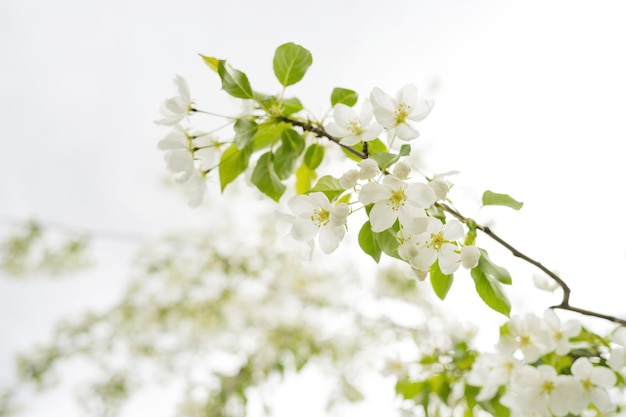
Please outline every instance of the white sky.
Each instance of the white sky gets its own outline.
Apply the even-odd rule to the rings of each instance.
[[[302,82],[291,89],[313,112],[324,113],[333,86],[348,87],[366,96],[374,85],[393,93],[405,83],[414,83],[437,102],[434,111],[421,125],[419,142],[427,167],[436,172],[461,170],[455,180],[459,205],[467,216],[474,216],[484,189],[509,193],[526,204],[520,212],[489,207],[476,216],[522,250],[560,273],[572,288],[572,304],[626,317],[623,301],[626,257],[625,231],[621,215],[625,193],[623,183],[626,98],[626,7],[622,1],[475,1],[471,0],[355,1],[151,1],[6,0],[0,3],[0,125],[3,139],[0,154],[0,219],[36,218],[91,229],[117,230],[153,236],[179,227],[213,222],[206,211],[188,209],[181,198],[161,186],[165,168],[155,144],[167,131],[153,124],[160,102],[172,92],[171,80],[176,73],[188,78],[193,95],[211,111],[228,106],[215,75],[203,65],[197,53],[228,58],[233,65],[247,72],[254,88],[269,92],[278,90],[270,64],[275,47],[291,40],[310,49],[315,62]],[[111,260],[87,281],[46,284],[0,283],[0,375],[7,376],[10,351],[44,337],[54,317],[92,305],[105,305],[112,300],[122,279],[128,248],[112,243],[99,246]],[[533,269],[502,256],[502,263],[512,271],[520,296],[514,297],[514,312],[537,311],[557,300],[527,292]],[[500,319],[479,305],[468,278],[451,289],[449,307],[476,323]],[[208,205],[227,204],[215,192]],[[608,328],[603,322],[584,320],[591,325]]]

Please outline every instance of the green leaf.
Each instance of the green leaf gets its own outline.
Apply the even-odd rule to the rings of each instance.
[[[257,126],[257,131],[252,140],[254,150],[260,150],[272,145],[279,140],[284,130],[291,128],[291,125],[287,123],[270,120]]]
[[[312,55],[308,50],[301,46],[290,42],[279,46],[276,50],[273,62],[274,73],[281,84],[285,87],[296,83],[301,80],[309,67],[312,63]]]
[[[430,267],[430,278],[431,284],[435,292],[440,299],[444,300],[448,292],[452,285],[453,281],[453,274],[447,275],[442,273],[438,264],[438,260]]]
[[[221,157],[219,167],[219,171],[221,190],[223,192],[226,186],[247,169],[253,149],[250,144],[239,150],[234,143],[224,151]]]
[[[380,260],[382,250],[381,249],[374,233],[371,229],[371,225],[369,221],[366,221],[363,225],[359,233],[358,240],[360,246],[365,253],[369,255],[378,263]]]
[[[399,243],[397,239],[397,231],[394,231],[391,227],[382,232],[376,233],[375,234],[376,239],[382,251],[389,256],[401,259],[398,253],[398,249]]]
[[[220,60],[218,66],[218,72],[222,81],[222,89],[232,96],[237,98],[248,99],[253,99],[254,95],[246,75],[242,72],[231,67],[227,64],[225,60]]]
[[[411,151],[411,147],[410,144],[403,144],[400,149],[399,154],[401,156],[407,156],[409,155]]]
[[[314,170],[310,169],[307,165],[303,163],[296,171],[295,175],[296,177],[296,181],[295,186],[297,194],[302,194],[306,193],[310,190],[312,182],[316,179],[317,176]]]
[[[205,64],[211,68],[211,69],[217,73],[218,71],[219,64],[220,60],[216,58],[207,56],[200,54],[199,54],[203,60]]]
[[[250,143],[257,131],[257,125],[252,119],[242,118],[236,121],[234,125],[235,134],[234,138],[234,142],[238,149],[241,149],[249,143]]]
[[[429,393],[429,387],[425,381],[411,381],[407,379],[402,379],[397,382],[395,387],[396,393],[400,395],[405,399],[409,400],[413,399],[418,404],[422,403],[422,399],[426,398]]]
[[[355,91],[348,89],[341,88],[337,87],[338,88],[334,88],[331,94],[331,104],[333,108],[337,103],[341,103],[351,107],[355,105],[358,99],[358,95]]]
[[[380,169],[384,170],[399,160],[400,156],[395,154],[384,152],[375,152],[377,153],[372,153],[369,157],[377,162]]]
[[[274,171],[272,162],[273,156],[271,152],[267,152],[260,157],[252,173],[251,182],[256,185],[259,190],[275,201],[278,202],[280,198],[287,188],[280,180]]]
[[[484,206],[491,205],[495,205],[506,206],[516,210],[522,209],[523,203],[515,200],[507,194],[503,194],[495,193],[488,190],[484,192],[482,199],[482,203]]]
[[[275,152],[273,160],[274,168],[277,175],[280,179],[286,179],[292,175],[294,170],[296,161],[304,150],[305,142],[304,138],[293,129],[287,129],[281,135],[282,144]]]
[[[508,317],[510,313],[510,303],[499,282],[489,277],[478,267],[471,269],[471,275],[475,283],[476,290],[481,299],[492,309]]]
[[[307,150],[304,157],[304,162],[308,167],[312,169],[316,169],[321,163],[324,157],[325,152],[325,148],[318,144],[312,144]]]
[[[509,285],[512,284],[512,279],[510,273],[504,268],[497,265],[491,261],[486,250],[479,248],[481,255],[477,267],[485,273],[489,277],[496,280],[501,283]]]
[[[282,114],[287,116],[296,113],[300,111],[304,108],[302,104],[298,98],[289,98],[287,99],[283,99],[280,105],[282,112]]]
[[[328,198],[332,202],[341,194],[345,191],[341,186],[338,179],[333,177],[329,175],[327,175],[320,178],[316,184],[309,192],[323,192]]]

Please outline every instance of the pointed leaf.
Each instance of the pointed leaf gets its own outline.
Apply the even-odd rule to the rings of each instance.
[[[219,167],[219,171],[221,190],[223,192],[226,186],[247,169],[253,149],[250,143],[240,150],[239,150],[234,143],[224,151],[221,157]]]
[[[301,46],[291,42],[282,45],[277,48],[273,61],[274,73],[281,84],[285,87],[296,83],[301,80],[309,67],[312,63],[312,55],[308,50]]]
[[[280,180],[274,171],[272,160],[273,156],[271,152],[267,152],[260,157],[252,173],[251,182],[256,185],[259,190],[275,201],[278,202],[280,198],[286,189],[286,187]]]
[[[411,151],[411,147],[410,144],[403,144],[400,149],[399,154],[401,156],[407,156],[409,155]]]
[[[510,313],[510,303],[499,282],[496,280],[489,277],[478,267],[471,269],[471,275],[475,283],[476,290],[481,299],[492,309],[508,317]]]
[[[372,257],[377,264],[380,260],[382,250],[379,245],[374,233],[371,229],[371,225],[369,221],[366,221],[363,225],[359,233],[358,240],[360,246],[364,252]]]
[[[321,163],[324,157],[325,152],[325,148],[318,144],[312,144],[307,150],[304,157],[304,162],[308,167],[312,169],[316,169]]]
[[[309,192],[315,192],[319,191],[325,194],[331,202],[333,201],[341,194],[345,191],[341,186],[338,179],[333,177],[329,175],[327,175],[320,178],[316,184]]]
[[[222,81],[222,89],[232,96],[237,98],[248,99],[253,99],[254,95],[246,74],[231,67],[227,64],[225,60],[220,60],[218,66],[218,72]]]
[[[205,64],[211,68],[211,69],[217,73],[218,71],[219,64],[220,60],[216,58],[207,56],[200,54],[199,54],[203,60]]]
[[[504,268],[497,265],[491,261],[486,250],[479,248],[481,255],[477,268],[483,271],[488,277],[496,280],[501,283],[509,285],[512,283],[512,279],[510,273]]]
[[[506,206],[516,210],[522,209],[523,203],[516,200],[511,197],[507,194],[503,194],[495,193],[488,190],[483,193],[482,199],[482,203],[484,206],[491,205],[495,205]]]
[[[435,292],[440,299],[444,300],[448,292],[452,285],[453,281],[453,274],[447,275],[442,273],[438,264],[438,260],[430,267],[430,278],[431,284]]]
[[[394,231],[392,227],[382,232],[374,233],[379,246],[383,252],[389,256],[397,258],[402,259],[399,255],[397,250],[399,245],[397,238],[397,231]]]
[[[238,149],[241,149],[249,143],[250,143],[257,131],[257,124],[253,120],[245,118],[241,118],[236,121],[234,125],[235,134],[234,138],[234,142]]]
[[[331,104],[333,108],[337,103],[341,103],[351,107],[355,105],[358,99],[358,95],[355,91],[348,89],[341,88],[337,87],[338,88],[334,88],[331,94]]]
[[[384,170],[399,160],[399,156],[395,154],[384,152],[375,152],[377,153],[372,153],[369,157],[377,162],[380,169]]]

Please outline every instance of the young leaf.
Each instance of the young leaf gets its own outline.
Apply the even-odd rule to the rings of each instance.
[[[222,81],[222,89],[232,96],[237,98],[248,99],[253,99],[254,95],[247,77],[244,73],[229,66],[225,60],[220,60],[218,66],[218,72]]]
[[[371,229],[371,225],[369,221],[366,221],[363,225],[359,233],[358,240],[360,246],[364,252],[372,257],[377,264],[380,260],[382,251],[379,245],[374,233]]]
[[[282,114],[286,116],[296,113],[302,110],[303,106],[299,99],[294,97],[294,98],[283,99],[280,105],[282,110]]]
[[[403,144],[400,149],[399,154],[399,156],[407,156],[409,155],[411,151],[411,147],[410,144]]]
[[[260,150],[272,145],[279,140],[283,131],[292,127],[291,125],[282,122],[270,121],[258,125],[257,131],[252,140],[254,150]]]
[[[515,200],[507,194],[503,194],[495,193],[488,190],[484,192],[482,199],[482,203],[484,206],[491,205],[495,205],[506,206],[516,210],[522,209],[523,203]]]
[[[377,152],[371,154],[369,157],[377,162],[380,169],[384,170],[399,160],[400,157],[397,155],[385,152]]]
[[[323,192],[328,198],[332,202],[341,194],[345,191],[341,186],[338,179],[333,177],[329,175],[327,175],[320,178],[316,184],[309,192]]]
[[[490,278],[496,280],[501,283],[509,285],[513,282],[510,274],[506,269],[495,264],[491,261],[486,250],[482,249],[479,249],[481,254],[477,268],[481,270]]]
[[[358,95],[355,91],[347,89],[336,87],[338,88],[334,88],[331,94],[331,104],[333,108],[337,103],[341,103],[351,107],[355,105],[358,99]]]
[[[285,87],[296,83],[301,80],[309,67],[312,63],[312,55],[308,50],[301,46],[290,42],[279,46],[276,51],[273,62],[274,73],[281,84]]]
[[[273,158],[273,163],[276,174],[281,179],[286,179],[291,176],[294,170],[296,161],[304,150],[305,142],[304,138],[293,129],[287,129],[281,135],[282,144],[276,151]]]
[[[396,236],[397,232],[392,229],[388,229],[378,233],[374,233],[379,246],[383,252],[389,256],[401,259],[397,251],[399,244]]]
[[[274,171],[272,162],[273,156],[271,152],[267,152],[260,157],[252,173],[251,182],[256,185],[259,190],[275,201],[278,202],[284,192],[286,187],[280,180]]]
[[[448,292],[452,285],[453,281],[453,274],[447,275],[442,273],[438,264],[438,260],[430,267],[430,278],[431,284],[435,292],[440,299],[444,300]]]
[[[295,175],[296,179],[295,187],[297,194],[303,194],[308,192],[311,188],[311,183],[315,180],[317,176],[314,170],[310,169],[307,165],[303,163],[296,171]]]
[[[221,157],[219,167],[219,171],[221,190],[223,192],[226,186],[244,172],[248,166],[249,160],[253,150],[251,144],[244,146],[240,151],[234,143],[230,147],[225,150]]]
[[[304,157],[304,163],[311,169],[316,169],[321,163],[324,157],[325,148],[318,144],[312,144],[307,150]]]
[[[235,134],[234,138],[234,142],[238,149],[241,149],[249,143],[252,139],[256,133],[257,129],[257,125],[252,119],[241,118],[236,121],[234,125]]]
[[[510,303],[500,284],[497,280],[491,278],[479,267],[471,269],[471,275],[475,283],[476,290],[481,299],[492,309],[508,317],[510,313]]]
[[[200,54],[199,54],[202,59],[203,59],[204,63],[217,73],[218,71],[219,64],[220,60],[216,58],[207,56]]]

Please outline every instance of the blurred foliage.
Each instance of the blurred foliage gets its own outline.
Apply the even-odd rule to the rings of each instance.
[[[88,253],[88,242],[86,237],[81,235],[64,233],[56,233],[52,230],[46,228],[40,223],[36,221],[31,221],[14,226],[11,232],[0,241],[0,270],[10,277],[23,278],[41,275],[57,277],[81,270],[89,266]]]
[[[235,234],[224,239],[215,231],[192,243],[170,237],[142,249],[132,268],[128,286],[121,301],[108,310],[87,312],[77,319],[65,320],[58,325],[49,342],[36,346],[20,355],[17,362],[19,378],[16,387],[22,390],[50,388],[65,378],[73,362],[87,363],[94,377],[80,384],[79,402],[88,416],[109,417],[118,415],[126,400],[146,387],[177,381],[182,385],[180,403],[171,414],[182,417],[234,417],[246,415],[251,392],[262,394],[276,381],[312,365],[321,369],[335,387],[328,404],[330,413],[351,401],[363,400],[361,381],[364,373],[380,371],[380,358],[407,342],[431,351],[437,338],[432,336],[443,324],[425,291],[410,270],[386,269],[376,277],[356,269],[348,262],[330,265],[305,261],[291,250],[280,249],[276,232],[264,231],[260,242]],[[391,304],[404,306],[404,316],[400,320],[387,313]],[[265,415],[271,415],[271,404],[263,399]],[[9,410],[0,403],[0,416],[10,415]]]

